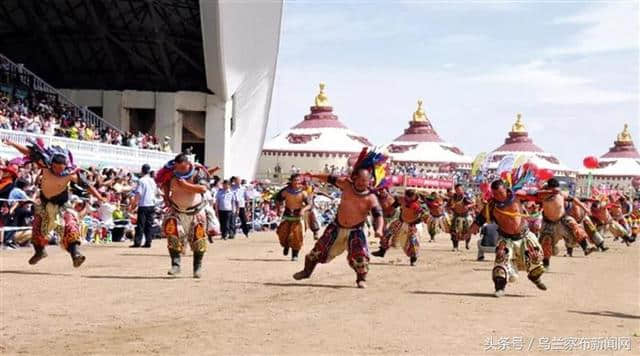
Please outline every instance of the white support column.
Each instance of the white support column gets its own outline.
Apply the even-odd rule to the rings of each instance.
[[[171,143],[174,152],[181,152],[183,122],[182,114],[177,110],[176,101],[176,93],[155,92],[155,110],[156,136],[162,141],[165,136],[171,137]]]
[[[120,129],[126,131],[130,129],[129,111],[125,109],[124,105],[122,92],[118,91],[102,91],[102,102],[103,118],[108,122],[114,125]]]
[[[230,116],[232,115],[231,100],[224,102],[218,96],[212,95],[208,95],[206,105],[205,132],[205,165],[212,167],[218,166],[221,170],[217,175],[227,178],[231,176],[229,159],[231,142],[230,137]]]

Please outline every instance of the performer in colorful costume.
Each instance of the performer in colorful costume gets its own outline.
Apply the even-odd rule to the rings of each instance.
[[[587,235],[590,242],[603,252],[608,250],[604,243],[604,239],[597,229],[595,225],[592,221],[589,215],[590,213],[589,203],[590,199],[582,198],[578,203],[574,202],[568,202],[567,210],[569,215],[575,219],[578,224],[582,226]]]
[[[493,222],[497,224],[500,238],[497,244],[495,262],[492,272],[492,277],[494,284],[496,297],[503,296],[507,283],[517,281],[517,270],[526,270],[529,278],[540,290],[548,289],[542,281],[544,270],[542,263],[543,254],[542,249],[535,235],[528,229],[528,225],[523,216],[525,216],[521,201],[524,196],[506,188],[504,182],[497,180],[491,183],[492,198],[480,209],[481,213],[477,214],[474,222],[470,229],[472,233],[477,233],[482,225],[489,222]]]
[[[625,228],[612,218],[609,212],[610,206],[606,198],[592,202],[591,211],[591,217],[599,233],[604,237],[607,232],[611,234],[616,238],[622,238],[622,242],[628,246],[632,241],[629,232]]]
[[[203,196],[208,187],[196,183],[203,177],[208,177],[207,171],[203,166],[191,163],[185,154],[181,153],[176,156],[174,160],[168,162],[156,175],[156,182],[164,194],[165,203],[168,208],[162,226],[163,234],[167,239],[168,249],[171,260],[171,268],[167,273],[174,276],[181,273],[181,255],[185,250],[185,242],[189,242],[193,255],[193,278],[200,278],[202,261],[207,248],[207,219],[205,208],[207,203]]]
[[[348,253],[347,260],[356,273],[356,283],[359,288],[365,288],[366,277],[368,272],[369,254],[366,236],[363,230],[364,225],[369,213],[374,216],[375,233],[376,237],[382,237],[383,220],[381,207],[375,194],[371,189],[385,184],[386,164],[387,157],[379,153],[369,152],[364,148],[353,168],[353,172],[350,178],[327,175],[309,175],[312,179],[317,179],[334,185],[342,191],[341,199],[334,222],[328,225],[310,253],[306,255],[304,269],[293,276],[296,280],[309,278],[318,263],[328,263],[347,249]],[[373,188],[371,185],[373,174]]]
[[[450,208],[453,212],[453,216],[451,222],[450,230],[453,247],[453,251],[458,251],[459,241],[465,241],[465,248],[469,250],[469,245],[471,234],[469,229],[473,221],[472,210],[475,204],[472,198],[465,194],[462,184],[456,184],[454,193],[451,197],[450,203]]]
[[[380,257],[384,256],[389,247],[401,247],[405,253],[410,259],[410,265],[414,266],[418,258],[420,247],[416,229],[417,224],[424,222],[428,215],[426,209],[421,206],[418,196],[414,190],[408,189],[403,197],[395,198],[400,204],[400,213],[397,219],[393,220],[387,228],[381,240],[381,244],[379,250],[372,253],[373,256]]]
[[[276,194],[275,198],[277,206],[276,210],[281,211],[280,204],[285,202],[284,213],[281,218],[281,221],[277,229],[277,233],[280,243],[283,248],[283,255],[287,256],[290,248],[292,251],[292,261],[296,261],[300,250],[303,244],[303,228],[302,223],[304,214],[310,207],[307,191],[302,189],[302,177],[298,174],[292,174],[288,186],[283,189]]]
[[[640,233],[640,199],[636,199],[633,203],[633,210],[629,215],[627,219],[629,225],[631,229],[630,241],[633,242],[635,241]]]
[[[543,189],[536,192],[536,200],[541,201],[542,205],[543,222],[540,234],[540,242],[543,248],[544,254],[543,265],[549,269],[551,256],[557,254],[557,249],[556,245],[558,241],[564,240],[568,255],[572,255],[573,248],[579,245],[583,249],[585,256],[595,251],[595,248],[590,248],[587,243],[587,234],[581,225],[577,223],[575,219],[566,213],[565,199],[568,199],[575,204],[581,204],[579,200],[573,197],[569,197],[567,193],[560,191],[559,186],[559,181],[554,178],[550,178],[547,182]]]
[[[627,221],[626,218],[632,211],[631,205],[624,196],[619,196],[616,194],[612,194],[609,199],[610,203],[607,206],[609,210],[611,216],[613,220],[617,222],[628,234],[630,237],[631,230],[630,226]],[[619,236],[615,236],[614,241],[618,240]]]
[[[314,239],[316,241],[319,237],[319,232],[321,227],[320,218],[319,207],[316,202],[317,196],[323,196],[331,200],[334,198],[325,193],[319,190],[314,186],[312,182],[305,180],[304,184],[306,193],[307,193],[309,204],[309,208],[304,215],[305,227],[305,233],[308,228],[312,231]]]
[[[427,197],[425,199],[430,214],[426,223],[430,238],[429,242],[434,242],[436,235],[443,232],[448,233],[450,229],[450,224],[449,217],[445,210],[445,200],[438,193],[434,192]]]
[[[29,260],[29,264],[34,265],[47,256],[45,248],[49,241],[49,233],[55,229],[61,238],[60,246],[70,254],[74,267],[78,267],[85,261],[85,257],[79,251],[81,239],[76,215],[69,201],[69,190],[70,184],[75,191],[85,189],[102,202],[107,200],[88,182],[84,171],[79,170],[75,165],[71,153],[67,150],[58,146],[45,147],[42,141],[29,141],[29,145],[25,146],[8,140],[2,140],[7,145],[13,147],[26,156],[13,162],[18,164],[36,163],[42,170],[40,177],[40,203],[35,206],[31,241],[35,251],[33,257]]]

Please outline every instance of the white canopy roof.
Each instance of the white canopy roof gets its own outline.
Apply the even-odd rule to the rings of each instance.
[[[263,150],[290,151],[334,152],[348,152],[359,153],[363,147],[368,146],[362,136],[347,128],[324,127],[320,128],[308,128],[290,129],[275,136],[264,144]]]
[[[389,153],[394,161],[428,162],[459,163],[470,164],[473,160],[473,158],[463,154],[458,154],[459,150],[451,144],[444,142],[421,142],[395,141],[386,147],[402,147],[406,148],[406,151],[402,152]]]

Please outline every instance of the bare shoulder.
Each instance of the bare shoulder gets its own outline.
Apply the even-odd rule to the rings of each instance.
[[[370,202],[371,207],[375,207],[380,205],[377,197],[375,194],[371,193],[372,194],[369,194],[368,198],[369,204]]]

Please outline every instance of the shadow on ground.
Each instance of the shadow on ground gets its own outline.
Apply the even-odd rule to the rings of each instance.
[[[588,312],[584,311],[568,310],[569,313],[588,315],[597,316],[601,316],[618,318],[631,319],[640,319],[640,316],[610,311]]]

